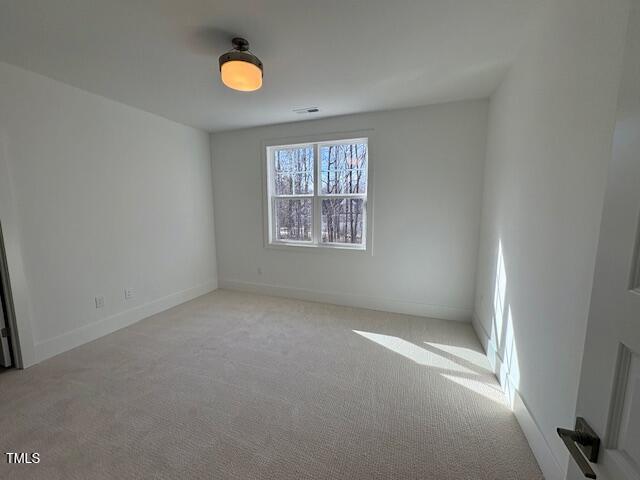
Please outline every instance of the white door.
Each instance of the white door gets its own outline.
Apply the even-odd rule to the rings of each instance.
[[[583,417],[601,439],[601,447],[597,463],[591,465],[598,478],[604,480],[640,479],[640,149],[640,9],[634,0],[629,23],[614,138],[613,152],[602,220],[594,281],[577,406],[577,417]],[[575,461],[570,459],[568,479],[574,480],[586,478]]]

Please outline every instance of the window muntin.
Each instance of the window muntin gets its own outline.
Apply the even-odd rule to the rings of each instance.
[[[367,202],[369,169],[368,154],[368,140],[364,138],[293,145],[267,147],[268,166],[267,171],[269,210],[269,244],[299,244],[303,245],[348,248],[364,250],[366,246]]]

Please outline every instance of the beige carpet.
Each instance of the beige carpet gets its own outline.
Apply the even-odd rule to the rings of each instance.
[[[470,325],[219,290],[25,370],[0,374],[0,452],[39,452],[41,460],[38,465],[7,465],[4,457],[0,463],[0,479],[240,479],[300,480],[305,479],[466,479],[481,480],[538,479],[542,477],[519,426],[506,405]]]

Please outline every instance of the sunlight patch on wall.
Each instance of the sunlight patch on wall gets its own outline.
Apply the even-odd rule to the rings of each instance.
[[[502,351],[502,367],[499,374],[500,385],[502,385],[510,406],[513,407],[515,399],[515,394],[519,386],[520,378],[520,374],[517,355],[517,351],[513,326],[513,320],[510,305],[507,308],[507,320],[505,324],[504,344]]]
[[[499,352],[500,346],[505,310],[506,294],[507,284],[506,269],[503,255],[502,242],[500,241],[498,245],[498,253],[496,269],[496,274],[494,291],[493,312],[493,316],[491,334],[491,339]]]
[[[509,380],[505,386],[505,392],[509,400],[509,404],[513,407],[515,398],[515,390],[519,388],[520,378],[520,374],[516,344],[514,331],[513,328],[513,320],[510,306],[508,312],[504,350],[504,365],[508,375]]]
[[[516,335],[514,329],[514,322],[512,309],[508,297],[508,285],[502,240],[498,244],[498,255],[496,263],[496,273],[493,297],[494,297],[490,345],[494,348],[490,348],[489,361],[496,371],[497,376],[502,387],[509,406],[513,409],[516,393],[520,386],[521,379],[516,342]]]

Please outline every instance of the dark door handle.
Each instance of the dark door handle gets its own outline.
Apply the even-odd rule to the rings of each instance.
[[[600,444],[600,439],[593,430],[582,417],[578,417],[576,420],[575,430],[570,430],[562,428],[557,428],[557,432],[569,451],[572,457],[586,478],[596,479],[596,475],[588,462],[597,463]]]

